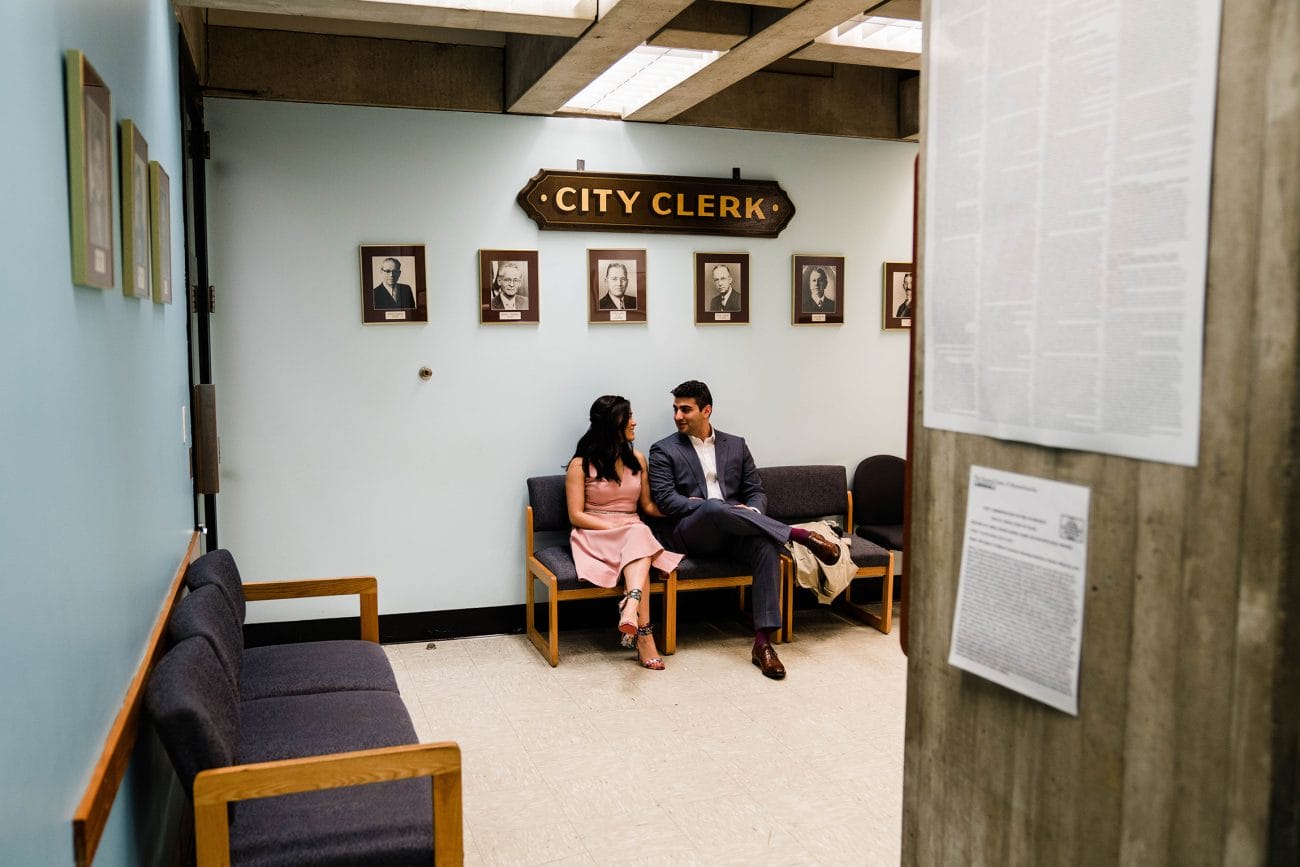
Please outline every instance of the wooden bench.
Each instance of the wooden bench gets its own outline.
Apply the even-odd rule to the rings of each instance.
[[[377,582],[370,576],[243,584],[228,552],[217,550],[192,562],[184,579],[192,591],[176,605],[168,633],[178,640],[157,664],[148,680],[145,704],[160,739],[194,805],[197,864],[426,863],[457,865],[463,861],[460,749],[454,742],[420,744],[389,665],[378,643]],[[361,601],[363,639],[244,649],[241,641],[245,599],[278,599],[355,593]]]

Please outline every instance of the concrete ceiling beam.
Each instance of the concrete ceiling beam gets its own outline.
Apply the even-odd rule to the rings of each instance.
[[[449,5],[428,5],[418,2],[384,2],[380,0],[174,0],[175,5],[219,10],[436,27],[575,37],[584,32],[597,17],[597,0],[538,0],[528,3],[528,12],[514,11],[510,0],[494,0],[494,8],[482,9],[454,5],[455,0],[437,0]]]
[[[626,120],[661,122],[667,121],[778,60],[809,44],[812,39],[862,12],[862,0],[808,0],[735,48],[676,87],[627,116]]]
[[[516,54],[515,49],[528,47],[525,40],[508,39],[507,43],[505,104],[510,113],[550,115],[558,111],[592,81],[625,55],[657,33],[690,5],[691,0],[601,0],[597,21],[564,52],[552,58],[556,51],[533,50]]]

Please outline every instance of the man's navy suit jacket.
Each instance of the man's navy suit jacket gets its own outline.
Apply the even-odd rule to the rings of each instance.
[[[673,525],[700,506],[708,496],[704,472],[695,449],[688,435],[678,432],[651,445],[648,463],[652,498]],[[744,438],[715,430],[715,459],[719,484],[726,502],[747,505],[765,513],[767,500],[758,472]]]

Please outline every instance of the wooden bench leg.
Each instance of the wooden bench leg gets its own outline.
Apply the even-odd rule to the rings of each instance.
[[[787,643],[793,641],[794,582],[795,568],[792,560],[782,559],[782,607],[783,627],[779,633],[778,642]]]
[[[663,654],[668,655],[675,653],[677,636],[677,572],[673,571],[667,575],[664,592],[664,626],[663,635],[664,639]]]
[[[526,633],[530,640],[552,667],[558,666],[558,603],[555,586],[526,570]],[[535,581],[542,581],[547,586],[549,619],[548,626],[548,636],[543,636],[537,628],[535,609],[536,604]]]
[[[854,578],[845,589],[843,599],[848,614],[862,622],[875,628],[884,634],[889,634],[892,626],[893,560],[892,551],[884,575],[877,575],[875,568],[865,570]],[[853,582],[864,577],[879,577],[883,578],[882,593],[882,609],[880,615],[873,612],[865,604],[852,601]]]

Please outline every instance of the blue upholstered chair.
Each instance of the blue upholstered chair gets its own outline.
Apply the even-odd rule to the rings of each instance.
[[[844,467],[836,465],[800,465],[761,468],[759,472],[768,498],[768,514],[791,525],[830,518],[843,519],[845,526],[852,526],[853,501],[848,489]],[[841,599],[848,613],[886,633],[890,630],[889,607],[884,608],[883,617],[852,598],[854,585],[861,578],[884,578],[886,599],[892,598],[893,557],[891,552],[856,534],[849,534],[850,555],[858,569]],[[793,573],[788,584],[790,596],[784,604],[786,641],[793,638]]]
[[[621,597],[624,591],[621,584],[613,588],[604,588],[579,580],[568,537],[572,528],[568,518],[564,474],[527,478],[529,504],[525,510],[526,536],[525,569],[526,595],[526,630],[528,637],[551,666],[557,666],[559,659],[558,630],[558,604],[565,600]],[[547,631],[544,636],[536,624],[536,581],[546,587]],[[673,597],[666,592],[675,579],[673,575],[661,580],[653,570],[648,592]],[[665,612],[665,653],[672,653],[675,621]],[[538,547],[540,537],[544,538],[543,547]]]

